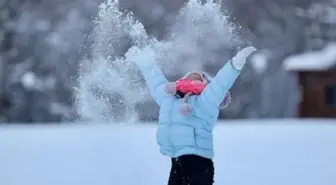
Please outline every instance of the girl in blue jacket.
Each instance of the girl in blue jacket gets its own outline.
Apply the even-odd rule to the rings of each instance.
[[[174,89],[174,83],[169,83],[162,72],[155,63],[155,53],[152,48],[148,47],[141,49],[134,47],[129,50],[126,57],[137,65],[144,77],[151,94],[156,102],[160,107],[158,125],[156,137],[161,153],[171,158],[172,162],[168,185],[212,185],[214,181],[214,166],[212,160],[214,156],[213,141],[213,136],[212,131],[218,118],[219,113],[219,109],[223,100],[239,75],[246,62],[248,56],[255,51],[255,47],[247,47],[238,52],[234,57],[221,68],[214,78],[212,78],[204,72],[196,72],[186,75],[185,78],[197,80],[207,85],[200,95],[189,95],[186,105],[185,99],[178,96],[172,96]]]

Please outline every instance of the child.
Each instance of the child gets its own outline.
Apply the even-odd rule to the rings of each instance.
[[[183,89],[183,83],[169,83],[162,72],[155,64],[155,52],[149,47],[145,48],[141,50],[133,46],[125,56],[130,60],[135,62],[143,75],[154,99],[160,107],[159,116],[159,123],[156,136],[161,153],[171,158],[172,162],[168,185],[212,185],[214,181],[214,166],[212,160],[214,156],[212,131],[219,115],[219,109],[226,97],[229,90],[232,86],[239,75],[245,63],[248,56],[255,51],[255,47],[248,47],[241,50],[236,55],[231,61],[227,62],[214,78],[202,72],[195,72],[188,74],[182,79],[186,79],[193,84],[203,85],[204,88],[200,87],[197,91],[193,92],[190,89],[184,92],[179,92]]]

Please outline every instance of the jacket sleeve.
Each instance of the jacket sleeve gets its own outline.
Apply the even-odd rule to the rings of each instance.
[[[204,112],[206,112],[211,115],[215,112],[218,112],[219,107],[224,98],[225,98],[226,94],[233,85],[237,78],[240,74],[240,71],[235,69],[232,64],[230,60],[223,66],[203,91],[197,98],[197,103],[201,108]]]
[[[144,78],[152,96],[158,105],[160,106],[162,99],[166,96],[166,92],[164,90],[164,85],[168,82],[166,78],[163,73],[155,63],[152,59],[148,61],[144,62],[136,62],[137,67],[138,67],[142,74]]]

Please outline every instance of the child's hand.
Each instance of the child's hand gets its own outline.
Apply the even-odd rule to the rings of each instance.
[[[246,62],[247,57],[251,55],[255,50],[256,52],[256,48],[252,46],[248,47],[247,47],[238,52],[234,58],[233,56],[232,63],[232,64],[235,69],[241,71],[244,66]]]
[[[138,64],[145,65],[145,64],[153,62],[155,58],[155,52],[152,48],[148,46],[142,49],[141,50],[138,46],[134,46],[130,48],[125,55],[127,61],[128,60],[134,62]]]

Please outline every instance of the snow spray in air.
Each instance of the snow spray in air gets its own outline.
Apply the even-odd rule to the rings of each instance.
[[[137,46],[142,47],[151,45],[155,50],[158,64],[167,76],[174,75],[179,75],[191,70],[201,70],[207,65],[221,62],[224,64],[228,54],[224,52],[232,48],[240,40],[234,33],[236,28],[232,24],[228,22],[228,17],[222,13],[220,4],[213,1],[208,1],[203,4],[196,0],[191,0],[181,8],[169,30],[169,34],[161,41],[147,35],[143,25],[139,22],[131,12],[121,11],[118,0],[110,0],[100,5],[98,15],[95,21],[95,27],[92,36],[93,45],[92,48],[92,57],[81,62],[80,71],[76,96],[76,107],[79,114],[83,119],[97,121],[127,122],[137,120],[137,114],[135,110],[137,104],[151,99],[150,98],[147,89],[135,65],[126,59],[125,55],[130,47]]]

